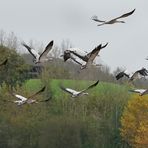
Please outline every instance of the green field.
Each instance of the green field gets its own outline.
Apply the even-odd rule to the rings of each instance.
[[[50,84],[50,89],[51,89],[55,98],[58,98],[60,96],[65,95],[65,92],[62,91],[59,86],[61,85],[65,87],[71,88],[76,90],[80,90],[84,89],[95,82],[95,81],[76,80],[53,79],[48,81],[47,84],[46,84],[42,81],[38,79],[30,79],[32,80],[28,80],[22,87],[28,91],[35,91],[39,89],[43,86],[46,85],[48,87]],[[123,94],[128,94],[128,91],[129,87],[127,86],[115,84],[113,83],[99,82],[97,86],[91,90],[87,91],[90,93],[89,96],[101,96],[109,94],[116,95],[114,96],[119,95],[120,97],[120,94],[125,93]]]

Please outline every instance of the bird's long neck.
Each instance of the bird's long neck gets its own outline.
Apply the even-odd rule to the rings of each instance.
[[[83,95],[88,95],[88,93],[83,93]]]
[[[124,23],[126,22],[117,20],[114,22],[119,23]]]

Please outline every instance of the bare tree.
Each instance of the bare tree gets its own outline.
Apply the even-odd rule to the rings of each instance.
[[[0,44],[3,46],[5,46],[11,49],[16,50],[18,48],[19,44],[19,42],[17,36],[13,33],[15,32],[12,32],[8,34],[6,33],[2,30],[0,32]]]
[[[2,30],[0,30],[0,45],[4,45],[5,43],[6,33]]]
[[[68,40],[63,40],[61,44],[61,49],[63,53],[66,49],[71,48],[72,48],[72,42],[71,44],[70,40],[66,39]]]
[[[16,50],[18,46],[18,40],[15,34],[13,33],[15,32],[10,32],[12,33],[9,33],[6,39],[6,46],[10,48],[11,49],[12,49]]]
[[[55,45],[52,49],[51,52],[50,54],[49,52],[50,56],[51,56],[57,59],[58,58],[59,58],[62,53],[59,47]]]

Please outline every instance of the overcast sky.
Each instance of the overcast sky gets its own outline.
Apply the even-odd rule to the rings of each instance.
[[[145,59],[148,55],[148,49],[147,45],[148,39],[148,0],[0,0],[0,29],[9,32],[13,31],[19,38],[23,39],[27,43],[30,39],[42,42],[46,45],[49,41],[54,40],[56,45],[60,45],[63,40],[68,40],[72,43],[73,47],[77,47],[83,50],[88,51],[92,50],[96,46],[101,43],[109,42],[108,46],[100,52],[100,56],[104,63],[110,66],[113,71],[117,66],[121,67],[125,67],[131,70],[135,70],[139,68],[144,67],[148,68],[148,63]],[[122,14],[130,11],[134,9],[135,7],[136,9],[135,13],[127,18],[123,19],[127,22],[124,24],[119,24],[109,25],[97,27],[97,23],[92,21],[91,18],[93,15],[97,15],[99,19],[108,19],[116,17]]]

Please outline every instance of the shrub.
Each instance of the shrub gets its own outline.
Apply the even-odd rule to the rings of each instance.
[[[127,107],[125,107],[121,120],[121,124],[122,126],[121,131],[121,135],[125,141],[131,145],[132,147],[139,148],[144,148],[148,147],[148,97],[147,95],[143,96],[134,95],[129,101]]]
[[[0,48],[0,62],[2,62],[7,59],[8,59],[8,61],[6,65],[1,67],[0,74],[0,83],[1,85],[4,81],[7,85],[13,86],[17,86],[15,85],[17,84],[21,85],[23,81],[24,82],[28,77],[28,75],[27,74],[29,69],[28,65],[25,64],[25,62],[21,56],[17,54],[15,50],[13,50],[1,45]]]

